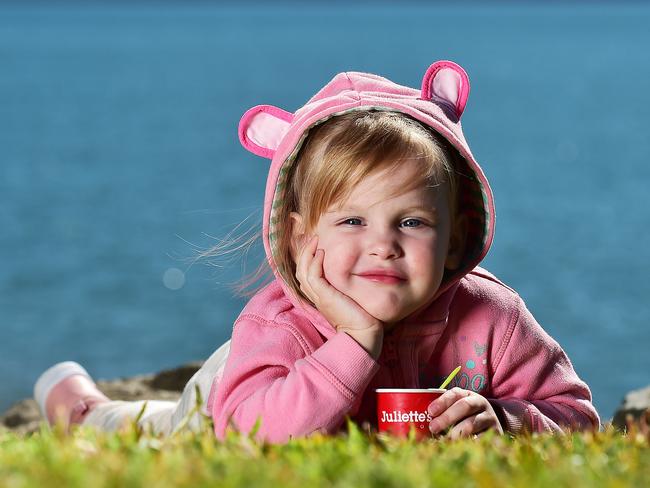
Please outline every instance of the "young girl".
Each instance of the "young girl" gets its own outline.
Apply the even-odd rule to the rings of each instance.
[[[231,339],[212,355],[187,386],[179,402],[149,402],[140,420],[160,432],[172,432],[193,408],[197,386],[205,401],[200,407],[213,418],[216,437],[222,439],[230,428],[248,433],[259,419],[258,438],[278,443],[315,432],[334,433],[342,428],[346,418],[376,426],[375,387],[435,388],[456,365],[463,365],[451,388],[429,406],[431,432],[435,435],[448,431],[451,438],[473,435],[492,429],[503,432],[597,429],[600,425],[587,385],[579,379],[562,348],[540,327],[516,292],[479,266],[493,240],[495,213],[491,189],[463,136],[460,120],[469,94],[469,81],[463,69],[450,61],[439,61],[427,68],[420,90],[402,86],[376,75],[354,72],[340,73],[294,114],[269,105],[256,106],[243,115],[238,131],[243,145],[255,154],[272,159],[264,203],[263,242],[275,280],[256,293],[235,322]],[[35,386],[35,396],[48,419],[112,429],[138,414],[144,403],[110,401],[96,387],[82,366],[66,361],[45,372]]]

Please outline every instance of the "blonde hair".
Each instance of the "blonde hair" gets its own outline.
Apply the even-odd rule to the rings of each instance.
[[[336,202],[344,202],[358,183],[367,176],[376,172],[395,169],[406,159],[414,159],[422,162],[417,177],[401,186],[399,192],[407,191],[422,185],[433,186],[448,185],[449,204],[452,227],[457,208],[457,184],[456,169],[459,165],[459,155],[444,138],[432,129],[403,113],[373,109],[359,109],[336,115],[312,127],[304,139],[303,145],[285,163],[288,167],[283,194],[274,198],[280,205],[275,210],[274,226],[268,230],[274,236],[271,246],[274,262],[280,275],[294,294],[309,302],[308,298],[300,291],[300,285],[295,276],[295,264],[291,254],[292,234],[290,213],[294,211],[302,215],[306,233],[314,229],[322,214]],[[265,258],[256,270],[239,281],[235,288],[238,294],[251,296],[273,278],[268,262]],[[255,235],[242,239],[228,239],[198,256],[203,257],[223,255],[243,250],[247,251],[262,234],[259,230]]]

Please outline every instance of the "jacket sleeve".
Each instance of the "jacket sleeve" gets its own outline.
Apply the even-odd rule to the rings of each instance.
[[[211,412],[217,438],[223,439],[230,428],[248,434],[259,418],[261,423],[256,435],[258,439],[274,443],[286,442],[290,437],[301,437],[317,431],[328,433],[336,432],[342,425],[346,415],[360,397],[379,368],[379,364],[348,334],[341,332],[334,335],[315,351],[309,353],[309,348],[297,330],[290,325],[265,322],[258,317],[242,317],[235,325],[232,337],[231,350],[222,379],[217,386]]]
[[[517,296],[517,309],[507,330],[500,349],[497,353],[492,381],[492,392],[495,398],[489,399],[505,431],[516,434],[526,430],[532,432],[599,429],[600,419],[592,403],[591,393],[587,385],[577,375],[568,357],[558,343],[544,331],[526,307],[522,299]]]

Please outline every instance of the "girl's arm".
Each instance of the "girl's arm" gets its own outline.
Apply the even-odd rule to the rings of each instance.
[[[518,309],[505,335],[501,349],[497,354],[492,381],[492,392],[495,398],[489,399],[504,429],[512,433],[518,433],[526,430],[535,432],[573,430],[598,429],[600,425],[599,416],[591,402],[592,398],[588,386],[577,376],[568,357],[558,343],[544,331],[526,307],[522,299],[518,297]]]
[[[235,324],[230,353],[223,377],[217,387],[211,409],[216,436],[222,440],[230,427],[245,433],[250,432],[259,416],[261,423],[256,437],[272,442],[285,442],[291,437],[305,436],[314,432],[333,433],[339,429],[348,413],[361,396],[380,366],[357,342],[344,332],[337,333],[312,353],[304,340],[291,325],[267,322],[258,317],[244,316]]]

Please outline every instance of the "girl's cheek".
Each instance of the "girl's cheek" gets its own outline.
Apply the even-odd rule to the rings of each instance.
[[[345,286],[346,275],[347,277],[354,266],[354,259],[353,254],[345,243],[338,243],[338,245],[335,244],[329,245],[325,251],[325,257],[323,265],[323,269],[325,277],[332,285],[338,288]]]

